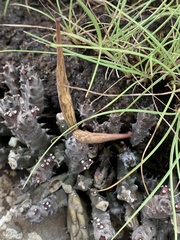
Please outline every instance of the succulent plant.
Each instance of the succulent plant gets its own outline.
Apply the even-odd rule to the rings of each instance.
[[[139,159],[131,148],[124,143],[124,150],[121,154],[114,153],[109,145],[92,143],[93,144],[78,142],[75,137],[69,133],[65,135],[65,140],[53,147],[50,154],[45,156],[33,173],[25,194],[27,202],[23,200],[15,203],[11,210],[15,209],[23,214],[30,222],[39,223],[49,216],[57,212],[61,207],[67,207],[67,226],[71,240],[86,240],[90,239],[97,240],[109,240],[114,237],[116,227],[112,219],[115,219],[118,223],[118,227],[128,220],[136,210],[138,206],[142,203],[144,195],[140,191],[140,178],[139,174],[132,174],[128,177],[119,183],[114,191],[111,190],[101,194],[101,190],[113,184],[115,178],[120,179],[124,177],[129,171],[139,163]],[[41,80],[35,72],[33,67],[23,65],[17,68],[13,64],[7,63],[4,68],[3,75],[5,80],[4,82],[9,90],[0,101],[0,116],[2,120],[2,126],[1,135],[4,135],[8,128],[12,133],[23,145],[18,143],[15,147],[10,144],[7,149],[0,149],[4,159],[8,158],[9,165],[13,170],[22,169],[31,170],[35,162],[50,142],[50,137],[38,122],[40,116],[44,109],[44,88]],[[159,194],[153,196],[151,200],[145,205],[140,214],[132,219],[127,226],[127,231],[132,232],[132,239],[137,240],[141,239],[146,240],[150,240],[157,236],[162,239],[167,236],[171,229],[169,227],[167,231],[159,231],[157,226],[161,223],[165,224],[164,220],[171,217],[172,211],[170,192],[168,187],[164,186]],[[136,146],[148,135],[152,126],[156,124],[157,118],[151,114],[145,113],[138,113],[136,123],[132,124],[132,129],[133,135],[130,141],[132,146]],[[110,114],[105,122],[100,124],[97,119],[89,120],[82,124],[82,128],[93,132],[110,133],[115,134],[120,132],[122,123],[119,114]],[[78,106],[81,119],[88,118],[94,114],[94,109],[92,103],[88,100]],[[56,117],[58,127],[62,133],[68,128],[62,113],[58,113]],[[147,178],[147,184],[151,192],[156,184],[156,180]],[[176,202],[177,212],[180,209],[178,201]],[[112,158],[116,158],[114,162],[111,162]],[[88,204],[92,206],[86,210]],[[151,105],[148,110],[154,109]],[[25,180],[21,180],[22,186]],[[83,200],[87,198],[87,203]]]
[[[11,95],[15,95],[20,94],[20,88],[19,77],[19,73],[18,68],[16,68],[12,63],[11,65],[8,61],[5,66],[4,65],[3,70],[4,82],[9,89],[9,91]]]
[[[41,151],[47,147],[50,142],[50,138],[47,134],[45,129],[42,129],[41,124],[38,123],[37,119],[44,109],[44,90],[42,82],[34,71],[30,66],[21,66],[20,68],[16,68],[8,62],[4,68],[3,74],[5,79],[5,84],[9,87],[9,92],[5,94],[4,98],[0,100],[0,114],[3,120],[3,123],[11,130],[12,134],[16,136],[22,143],[26,144],[28,148],[30,148],[32,152]]]
[[[150,134],[149,131],[157,122],[157,117],[154,115],[149,113],[143,112],[139,112],[137,115],[137,119],[136,123],[132,124],[132,133],[133,133],[131,138],[130,141],[133,147],[137,145],[144,140],[144,138]],[[151,105],[145,110],[153,110],[153,105]]]
[[[51,178],[53,174],[53,170],[54,166],[58,165],[57,164],[57,161],[54,155],[52,154],[50,154],[49,157],[48,157],[43,160],[32,174],[32,183],[36,185],[39,184],[40,184],[46,181]]]
[[[144,218],[162,219],[170,217],[172,213],[172,207],[170,195],[170,189],[166,186],[164,187],[163,187],[159,195],[154,195],[149,201],[143,208],[141,212],[142,212]]]
[[[23,99],[28,110],[35,106],[39,108],[39,115],[44,109],[44,88],[42,82],[42,81],[35,72],[33,67],[21,65],[20,67],[16,68],[14,65],[7,62],[5,66],[3,68],[3,75],[5,79],[4,82],[7,86],[9,89],[9,93],[11,96],[16,95],[20,95]]]
[[[138,206],[142,200],[142,197],[140,193],[139,194],[138,186],[136,183],[136,178],[138,177],[132,174],[131,175],[121,182],[116,188],[117,198],[130,204],[131,207],[134,208]],[[117,179],[121,179],[122,177],[128,173],[129,169],[131,169],[135,166],[136,166],[139,160],[135,154],[128,148],[123,152],[124,153],[118,155],[117,158],[118,171],[117,172]]]
[[[66,152],[67,158],[65,161],[68,167],[70,173],[77,174],[89,168],[93,162],[93,160],[88,157],[88,154],[89,148],[88,144],[84,143],[77,142],[77,140],[72,136],[68,138],[65,143],[66,147],[65,154]]]
[[[28,218],[30,222],[40,223],[46,217],[49,215],[51,215],[56,212],[57,212],[58,208],[58,204],[57,201],[58,201],[55,195],[51,195],[46,198],[42,200],[36,204],[31,206],[31,208],[27,211],[26,216],[27,220]]]
[[[140,225],[137,229],[133,231],[131,240],[141,240],[139,239],[146,240],[153,240],[156,235],[156,227],[151,220],[145,220],[142,225]]]
[[[18,169],[22,170],[23,169],[27,169],[32,166],[35,162],[35,160],[31,155],[31,151],[29,149],[25,148],[23,148],[19,146],[19,147],[12,149],[9,152],[8,159],[8,163],[13,170]]]
[[[70,233],[71,240],[79,240],[77,239],[89,240],[89,237],[87,225],[87,219],[86,214],[83,207],[81,200],[76,191],[73,190],[69,195],[68,198],[68,208],[67,223],[68,229]]]

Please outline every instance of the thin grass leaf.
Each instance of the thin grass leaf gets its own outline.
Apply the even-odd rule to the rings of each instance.
[[[36,8],[32,7],[31,6],[18,3],[13,3],[10,5],[14,6],[18,6],[26,8],[30,10],[32,10],[41,14],[45,16],[54,22],[55,22],[55,19],[53,17],[46,13]]]
[[[6,16],[8,8],[10,1],[11,0],[6,0],[4,9],[3,14],[5,16]]]

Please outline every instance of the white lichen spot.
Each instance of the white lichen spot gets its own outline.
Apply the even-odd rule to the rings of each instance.
[[[6,215],[3,216],[0,220],[0,229],[2,230],[6,228],[6,223],[11,221],[12,217],[12,215],[10,211],[7,211]]]
[[[72,186],[67,184],[62,183],[62,187],[64,191],[68,194],[72,193],[73,189],[72,191]]]
[[[14,239],[12,240],[17,239],[22,239],[23,235],[22,233],[18,233],[17,230],[16,230],[12,228],[6,228],[6,231],[2,234],[8,239]]]
[[[12,204],[13,200],[14,199],[10,196],[8,196],[6,197],[6,201],[10,206]]]
[[[15,147],[17,146],[18,139],[15,137],[11,137],[8,144],[9,146],[14,148]]]
[[[13,152],[15,151],[10,150],[8,157],[8,163],[12,170],[15,170],[17,167],[17,162],[16,157],[17,157],[15,153]]]
[[[32,233],[28,233],[28,240],[44,240],[35,232],[30,232]]]
[[[107,201],[103,201],[105,200],[101,201],[96,204],[96,208],[102,211],[106,211],[109,205],[109,202]]]

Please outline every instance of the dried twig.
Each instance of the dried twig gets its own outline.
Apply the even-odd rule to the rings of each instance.
[[[74,109],[72,101],[71,94],[70,96],[69,84],[66,73],[64,61],[60,31],[60,19],[56,19],[56,30],[57,38],[56,36],[58,46],[57,47],[57,77],[56,79],[57,83],[57,87],[59,102],[64,118],[69,128],[75,125],[76,125],[76,121]],[[76,127],[73,130],[73,135],[76,139],[78,141],[84,143],[101,143],[114,140],[127,138],[131,137],[132,133],[130,131],[126,133],[122,134],[118,134],[94,133],[86,131],[81,130]]]
[[[77,123],[76,120],[73,105],[71,95],[70,96],[69,84],[66,73],[65,67],[63,53],[61,45],[57,46],[57,76],[56,78],[58,95],[60,107],[68,127],[70,127],[76,124]],[[62,44],[61,37],[59,29],[60,25],[60,21],[58,18],[56,21],[56,26],[57,34],[56,38],[57,44]]]

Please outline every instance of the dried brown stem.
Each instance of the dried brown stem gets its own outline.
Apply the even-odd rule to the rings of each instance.
[[[71,96],[70,93],[69,87],[69,83],[67,78],[63,55],[61,38],[60,31],[60,19],[56,19],[56,35],[57,33],[56,39],[57,45],[58,43],[57,50],[57,75],[56,79],[57,83],[57,87],[59,103],[65,120],[69,128],[70,127],[71,127],[77,123],[76,120],[74,109]],[[119,139],[129,138],[132,134],[133,133],[129,132],[122,134],[114,134],[98,133],[94,133],[86,131],[81,130],[76,127],[73,131],[73,136],[75,137],[77,141],[84,143],[101,143],[109,141],[111,141]]]
[[[59,102],[63,115],[68,126],[69,128],[77,123],[76,120],[71,95],[70,96],[69,84],[66,73],[62,48],[60,45],[62,44],[60,32],[60,19],[57,19],[56,22],[56,34],[57,32],[56,41],[58,45],[57,48],[57,77],[56,77],[58,96]]]
[[[129,131],[129,132],[121,134],[111,133],[113,134],[107,133],[94,133],[86,131],[83,131],[79,129],[77,129],[73,132],[73,136],[80,142],[92,144],[95,143],[101,143],[105,142],[112,141],[120,139],[123,139],[131,137],[132,134],[133,133]]]

